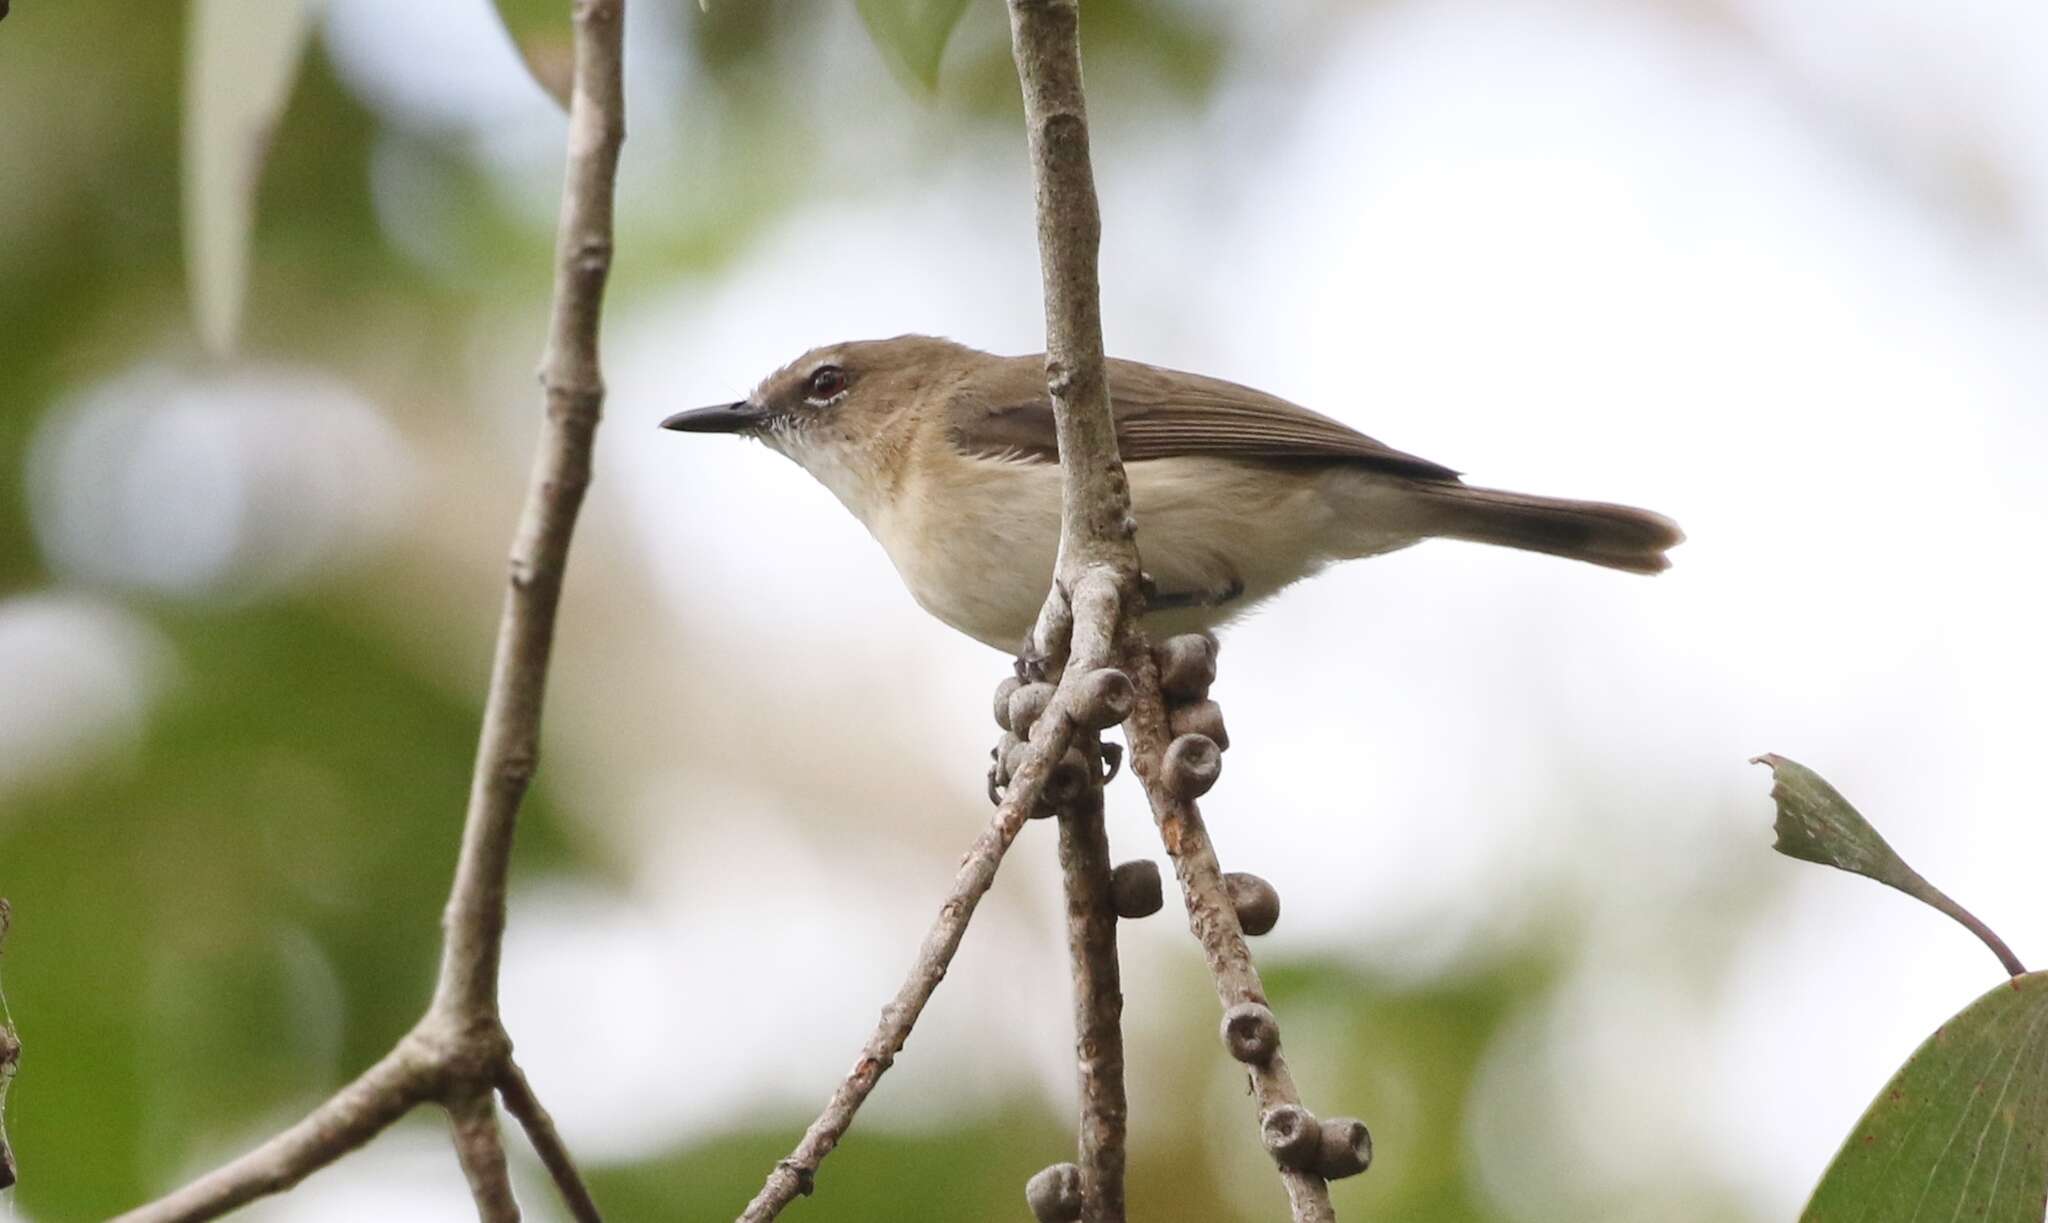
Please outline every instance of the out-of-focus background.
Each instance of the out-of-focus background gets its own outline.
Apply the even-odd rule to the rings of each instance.
[[[1226,865],[1271,878],[1286,912],[1258,949],[1312,1108],[1369,1119],[1377,1164],[1334,1190],[1340,1210],[1382,1220],[1775,1220],[1791,1216],[1853,1119],[1914,1043],[1998,976],[1966,933],[1882,889],[1771,855],[1765,749],[1827,772],[1916,864],[2034,956],[2048,955],[2039,788],[2048,426],[2048,13],[2021,0],[1935,5],[1839,0],[1397,0],[1259,5],[1091,0],[1084,6],[1111,351],[1267,387],[1495,485],[1652,505],[1692,536],[1657,581],[1448,543],[1334,571],[1228,633],[1219,688],[1237,743],[1208,811]],[[181,279],[178,157],[183,5],[17,0],[0,37],[0,883],[16,910],[0,978],[28,1051],[6,1111],[23,1174],[9,1218],[91,1220],[166,1189],[290,1119],[390,1044],[426,997],[514,511],[529,456],[564,120],[527,77],[487,0],[331,0],[261,180],[242,356],[203,356]],[[896,78],[849,5],[635,0],[629,24],[630,123],[606,350],[613,393],[560,631],[542,774],[521,833],[504,1000],[524,1061],[617,1218],[730,1218],[847,1066],[986,811],[987,696],[1007,661],[922,616],[858,525],[794,467],[758,447],[655,431],[668,411],[727,399],[813,343],[920,330],[1025,352],[1042,340],[1028,173],[1001,4],[971,4],[930,96]],[[1071,1149],[1068,1002],[1051,839],[1036,825],[1024,836],[910,1048],[793,1219],[1021,1219],[1024,1177]],[[1280,1209],[1199,958],[1174,905],[1125,931],[1136,1220],[1250,1221]],[[460,1218],[471,1210],[435,1118],[424,1113],[251,1218],[298,1221]],[[1112,793],[1116,854],[1158,856],[1136,793]]]

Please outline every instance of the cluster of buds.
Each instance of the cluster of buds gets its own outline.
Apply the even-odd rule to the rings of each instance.
[[[1153,650],[1171,738],[1160,762],[1159,785],[1175,799],[1190,803],[1208,793],[1219,780],[1223,754],[1231,744],[1220,707],[1209,695],[1216,676],[1217,641],[1200,632],[1165,638]],[[1278,1166],[1336,1180],[1364,1172],[1371,1162],[1371,1136],[1363,1121],[1342,1117],[1320,1120],[1300,1105],[1282,1103],[1261,1116],[1262,1142]],[[1012,678],[997,687],[994,704],[995,719],[1006,733],[992,755],[988,793],[993,803],[1023,765],[1032,728],[1052,705],[1056,690],[1053,684]],[[1132,711],[1134,690],[1127,674],[1104,667],[1085,676],[1070,710],[1081,742],[1097,749],[1096,734],[1124,721]],[[1278,1019],[1264,1002],[1246,1001],[1227,1008],[1221,1024],[1222,1041],[1234,1059],[1254,1068],[1269,1066],[1280,1050]],[[1071,1163],[1056,1163],[1042,1170],[1026,1184],[1027,1203],[1038,1223],[1071,1223],[1082,1215],[1081,1169]],[[1164,907],[1160,866],[1152,860],[1134,860],[1115,866],[1110,879],[1111,907],[1121,920],[1147,917]],[[1243,935],[1260,936],[1275,928],[1281,911],[1278,894],[1268,881],[1249,873],[1232,871],[1221,878]],[[1038,815],[1050,815],[1088,786],[1109,780],[1095,771],[1102,759],[1076,745],[1049,776]]]
[[[1268,1153],[1283,1168],[1311,1171],[1329,1181],[1363,1173],[1371,1165],[1372,1141],[1366,1125],[1358,1119],[1339,1117],[1318,1121],[1307,1109],[1293,1105],[1281,1105],[1266,1112],[1261,1119],[1261,1136]]]
[[[1205,633],[1177,635],[1163,640],[1154,650],[1172,738],[1162,762],[1161,783],[1177,798],[1192,800],[1208,793],[1220,776],[1223,750],[1230,744],[1219,707],[1208,695],[1216,676],[1216,638]]]
[[[1217,641],[1210,633],[1193,633],[1166,638],[1154,650],[1172,738],[1162,761],[1162,784],[1176,797],[1191,800],[1209,792],[1220,776],[1222,756],[1231,744],[1220,707],[1209,695],[1217,673]],[[1236,871],[1223,877],[1243,933],[1251,937],[1269,933],[1279,920],[1280,902],[1276,890],[1263,877]]]
[[[1050,710],[1056,691],[1055,685],[1042,681],[1028,682],[1012,676],[997,686],[993,704],[994,719],[1005,734],[992,752],[987,782],[990,803],[1000,804],[1004,789],[1021,768],[1028,753],[1031,728]],[[1128,717],[1135,702],[1135,689],[1127,673],[1112,667],[1102,667],[1081,678],[1068,705],[1068,714],[1092,746],[1094,735],[1118,725]],[[1080,796],[1089,786],[1104,784],[1113,774],[1120,754],[1090,752],[1078,744],[1070,747],[1048,776],[1042,801],[1031,814],[1033,819],[1048,816]]]

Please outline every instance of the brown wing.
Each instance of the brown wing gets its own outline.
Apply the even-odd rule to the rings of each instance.
[[[1250,460],[1312,460],[1353,463],[1428,479],[1456,479],[1454,470],[1394,449],[1343,424],[1272,395],[1229,382],[1113,358],[1108,363],[1108,380],[1121,457],[1129,463],[1178,456],[1209,455]],[[953,443],[968,453],[1057,462],[1055,426],[1040,356],[1007,358],[964,386],[949,407]]]

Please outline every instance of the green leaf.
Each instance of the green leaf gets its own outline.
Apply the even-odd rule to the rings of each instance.
[[[2048,973],[2034,973],[2001,983],[1935,1032],[1887,1084],[1847,1138],[1801,1215],[1802,1223],[1879,1223],[1968,1219],[1975,1223],[2041,1223],[2048,1189]]]
[[[928,93],[936,90],[940,63],[952,31],[966,9],[966,0],[855,0],[857,8],[873,40],[897,75]]]
[[[198,330],[208,349],[223,354],[233,349],[244,301],[255,191],[274,128],[285,107],[310,34],[314,0],[192,0],[184,81],[183,142],[184,231],[189,285]]]
[[[1789,857],[1833,867],[1869,878],[1912,896],[1958,921],[1987,944],[2012,976],[2026,972],[2024,966],[1995,933],[1910,867],[1848,800],[1812,769],[1782,756],[1766,754],[1751,760],[1771,767],[1775,781],[1771,795],[1777,806],[1775,850]]]
[[[573,81],[573,23],[569,0],[495,0],[495,6],[505,29],[526,65],[533,80],[565,111],[569,108]]]

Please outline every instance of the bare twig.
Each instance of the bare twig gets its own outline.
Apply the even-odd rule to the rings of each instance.
[[[1136,592],[1138,564],[1128,482],[1119,456],[1107,389],[1097,264],[1101,227],[1090,157],[1075,0],[1010,0],[1013,52],[1020,79],[1033,169],[1047,332],[1045,357],[1063,470],[1063,520],[1058,573],[1069,592],[1076,589],[1085,570],[1103,570],[1122,596]],[[1134,620],[1141,609],[1138,600],[1124,596],[1119,606]],[[1114,616],[1103,627],[1114,631]]]
[[[22,1046],[5,1005],[4,991],[0,991],[0,1189],[12,1188],[18,1181],[18,1169],[5,1132],[4,1115],[5,1099],[22,1054]],[[12,912],[10,902],[0,897],[0,945],[4,943],[11,925]],[[0,0],[0,18],[5,16],[5,2]]]
[[[1115,632],[1137,687],[1135,710],[1125,727],[1136,773],[1143,780],[1186,898],[1191,921],[1226,1007],[1245,1001],[1266,1002],[1195,804],[1171,796],[1162,784],[1159,765],[1171,736],[1156,667],[1138,624],[1136,543],[1127,482],[1117,454],[1103,368],[1097,261],[1100,224],[1090,165],[1075,0],[1009,0],[1015,57],[1023,87],[1034,167],[1048,328],[1047,364],[1067,479],[1060,573],[1071,587],[1081,568],[1107,570],[1115,584],[1128,617]],[[1330,1223],[1334,1218],[1325,1181],[1313,1172],[1282,1169],[1296,1223]],[[1251,1070],[1262,1111],[1279,1103],[1300,1103],[1284,1062],[1277,1053]],[[1089,619],[1076,602],[1075,632]]]
[[[490,1091],[471,1086],[452,1093],[446,1105],[450,1120],[452,1141],[475,1202],[481,1223],[518,1223],[521,1214],[513,1196],[502,1137]]]
[[[257,1198],[290,1189],[312,1173],[356,1149],[414,1107],[430,1098],[433,1090],[432,1057],[411,1034],[386,1056],[295,1124],[244,1155],[160,1199],[121,1216],[116,1223],[170,1223],[217,1218]]]
[[[853,1066],[790,1156],[778,1162],[760,1190],[739,1217],[741,1223],[764,1223],[775,1218],[795,1197],[810,1194],[817,1170],[851,1125],[855,1114],[901,1050],[919,1016],[948,969],[977,905],[993,883],[1000,861],[1038,804],[1050,772],[1049,762],[1062,758],[1074,735],[1071,720],[1061,712],[1061,698],[1056,695],[1054,707],[1033,726],[1030,757],[1018,771],[988,825],[965,854],[938,915],[925,936],[908,976],[888,1005]]]
[[[1134,633],[1143,610],[1136,532],[1127,477],[1119,456],[1106,379],[1098,265],[1101,225],[1092,169],[1075,0],[1009,0],[1013,53],[1022,92],[1033,173],[1046,324],[1046,366],[1064,478],[1061,541],[1055,588],[1034,634],[1034,649],[1054,663],[1067,660],[1058,630],[1070,626],[1071,652],[1063,682],[1113,663],[1123,634]],[[1098,789],[1092,787],[1061,819],[1061,855],[1066,892],[1080,1100],[1078,1147],[1083,1219],[1090,1223],[1123,1223],[1127,1100],[1123,1083],[1122,1002],[1109,888],[1111,867]]]
[[[1141,641],[1134,641],[1124,660],[1138,691],[1135,709],[1123,728],[1131,749],[1131,768],[1144,784],[1157,825],[1180,882],[1191,929],[1202,946],[1218,996],[1225,1010],[1243,1003],[1268,1004],[1199,809],[1192,800],[1175,797],[1163,783],[1162,761],[1173,737],[1166,716],[1157,662]],[[1295,1223],[1334,1223],[1335,1215],[1325,1179],[1310,1169],[1280,1168]],[[1260,1117],[1282,1105],[1301,1106],[1301,1097],[1277,1048],[1264,1063],[1248,1065]]]
[[[1116,914],[1111,904],[1111,858],[1103,821],[1103,792],[1093,784],[1060,815],[1060,855],[1065,891],[1068,941],[1074,984],[1073,1000],[1080,1107],[1078,1167],[1081,1173],[1082,1223],[1121,1223],[1125,1216],[1124,1178],[1127,1105],[1123,1077],[1122,1000],[1116,941]]]
[[[556,1183],[558,1191],[576,1223],[601,1223],[600,1211],[560,1136],[551,1117],[534,1092],[516,1061],[508,1059],[503,1067],[498,1086],[501,1097],[507,1109],[520,1123],[540,1160]]]
[[[492,1099],[503,1084],[520,1099],[514,1110],[533,1132],[541,1121],[535,1143],[580,1220],[596,1212],[538,1103],[510,1061],[511,1045],[499,1019],[497,997],[509,857],[519,806],[537,764],[540,714],[555,621],[575,518],[590,477],[591,445],[604,397],[597,352],[601,305],[612,252],[612,197],[623,130],[622,51],[623,0],[574,0],[575,75],[549,337],[541,371],[547,413],[510,560],[510,572],[458,865],[444,917],[443,957],[436,990],[423,1018],[389,1054],[295,1125],[253,1151],[164,1198],[121,1216],[128,1223],[211,1219],[257,1197],[282,1191],[350,1152],[422,1102],[438,1100],[449,1109],[458,1151],[483,1220],[516,1219]]]

